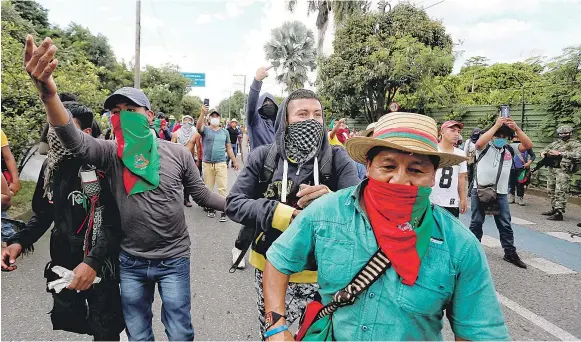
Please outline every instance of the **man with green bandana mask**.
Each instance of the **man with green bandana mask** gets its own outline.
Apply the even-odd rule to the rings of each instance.
[[[63,146],[82,161],[105,171],[120,212],[123,237],[121,241],[120,264],[121,301],[129,340],[154,340],[152,328],[152,304],[156,283],[163,303],[161,315],[169,340],[193,340],[194,334],[191,318],[190,265],[190,240],[183,210],[183,188],[187,189],[198,205],[224,211],[225,199],[207,190],[201,179],[190,152],[183,146],[156,138],[150,127],[154,115],[149,101],[141,90],[126,87],[118,90],[105,101],[104,107],[111,111],[115,137],[114,141],[98,140],[77,130],[57,94],[57,88],[52,75],[59,61],[54,58],[56,48],[47,37],[38,48],[34,43],[33,37],[29,35],[26,40],[24,61],[25,67],[36,86],[46,111],[48,120]]]
[[[438,152],[437,123],[427,116],[410,113],[389,113],[378,120],[372,137],[354,137],[346,141],[346,150],[355,161],[366,164],[368,179],[357,185],[322,197],[303,210],[268,250],[263,282],[266,312],[272,312],[268,332],[264,335],[270,340],[294,340],[286,325],[285,294],[290,275],[303,270],[314,260],[318,270],[319,292],[322,304],[338,303],[334,312],[315,321],[301,340],[442,340],[443,318],[446,314],[457,340],[486,340],[509,339],[484,251],[473,234],[446,210],[431,204],[429,198],[438,167],[451,167],[466,159],[454,153]],[[367,263],[375,255],[383,255],[381,263]],[[309,307],[309,313],[322,305],[314,302]],[[308,319],[302,321],[302,331]],[[362,292],[352,296],[353,290]]]

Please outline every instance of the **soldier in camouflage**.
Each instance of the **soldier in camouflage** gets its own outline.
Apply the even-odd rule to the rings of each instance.
[[[560,163],[554,167],[548,167],[549,171],[547,177],[547,187],[552,207],[550,211],[542,213],[543,215],[550,216],[546,219],[557,221],[562,221],[567,201],[569,194],[572,174],[576,172],[581,162],[581,142],[571,139],[573,128],[570,126],[560,126],[557,130],[560,139],[548,145],[541,153],[541,157],[550,156],[554,156],[561,157]]]

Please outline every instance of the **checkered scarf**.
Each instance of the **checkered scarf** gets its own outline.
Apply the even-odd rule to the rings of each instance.
[[[50,200],[52,200],[53,188],[52,189],[53,177],[54,171],[58,169],[59,163],[63,160],[72,158],[72,154],[68,150],[63,147],[54,130],[53,127],[50,127],[48,132],[47,137],[49,148],[47,155],[47,163],[44,174],[44,195]]]
[[[285,137],[285,151],[288,158],[293,162],[301,166],[306,162],[313,158],[319,151],[323,140],[324,128],[322,124],[314,119],[302,121],[288,125]]]

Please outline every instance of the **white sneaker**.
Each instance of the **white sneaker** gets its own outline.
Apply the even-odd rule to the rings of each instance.
[[[515,196],[511,194],[509,194],[509,203],[515,203]]]
[[[524,200],[524,197],[517,197],[516,201],[517,203],[518,204],[522,206],[525,206],[526,204]]]
[[[241,251],[235,247],[232,250],[232,263],[234,264],[238,258],[242,251]],[[245,259],[242,259],[237,268],[239,269],[243,269],[246,267],[245,263]]]

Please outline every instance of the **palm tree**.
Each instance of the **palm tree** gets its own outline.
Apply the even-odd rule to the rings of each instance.
[[[314,46],[314,33],[298,20],[291,22],[286,22],[280,27],[272,30],[272,37],[264,46],[265,53],[267,58],[275,68],[282,70],[276,77],[277,81],[286,86],[285,92],[290,92],[303,87],[308,80],[307,74],[308,70],[313,71],[316,67],[316,52]]]
[[[308,4],[307,15],[317,12],[316,24],[318,31],[318,39],[317,54],[322,55],[323,44],[329,21],[330,13],[333,13],[335,24],[336,27],[343,24],[347,19],[350,16],[359,11],[367,11],[369,8],[369,1],[365,0],[307,0]],[[287,8],[290,12],[294,12],[298,0],[287,0]]]

